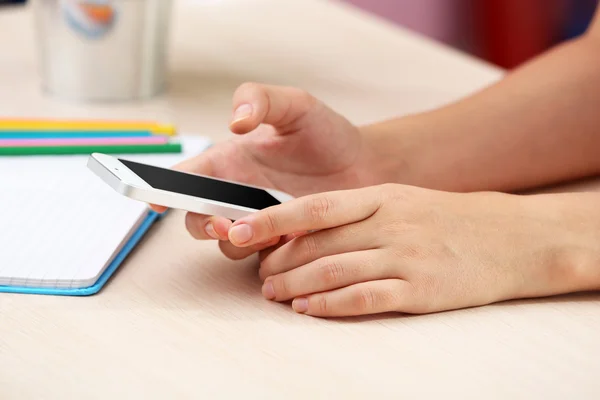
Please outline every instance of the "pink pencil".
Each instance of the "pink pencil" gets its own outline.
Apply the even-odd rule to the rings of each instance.
[[[150,137],[128,137],[92,138],[55,139],[0,139],[0,147],[32,147],[55,146],[110,145],[128,145],[163,144],[168,142],[168,138],[165,136],[154,136]]]

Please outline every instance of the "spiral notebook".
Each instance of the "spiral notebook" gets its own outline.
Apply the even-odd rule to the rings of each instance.
[[[28,157],[0,157],[0,292],[80,296],[96,294],[103,287],[159,216],[148,209],[147,205],[120,195],[99,179],[86,166],[88,156],[32,156]],[[121,156],[127,159],[163,167],[169,167],[184,159],[200,153],[211,144],[206,138],[189,137],[182,140],[183,153]]]

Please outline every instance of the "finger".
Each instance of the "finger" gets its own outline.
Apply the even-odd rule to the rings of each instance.
[[[379,235],[374,235],[372,225],[365,222],[351,224],[336,228],[324,230],[309,234],[300,236],[278,248],[273,250],[261,260],[261,278],[282,273],[325,257],[333,255],[377,248],[381,239]]]
[[[263,294],[268,300],[285,301],[298,297],[337,289],[358,283],[390,278],[399,278],[394,268],[383,260],[381,250],[371,250],[367,251],[346,253],[323,258],[284,273],[268,277],[264,282],[262,289]]]
[[[267,248],[274,246],[278,244],[280,238],[273,238],[267,242],[244,248],[237,247],[233,245],[227,241],[220,241],[219,246],[223,254],[227,257],[233,260],[239,260],[244,259]]]
[[[281,236],[297,232],[325,229],[339,226],[363,220],[371,216],[379,209],[381,201],[375,189],[358,189],[317,194],[299,198],[254,213],[235,222],[229,232],[229,240],[238,247],[246,247],[267,240],[272,237]]]
[[[397,311],[401,311],[414,307],[415,300],[414,291],[411,284],[401,279],[386,279],[361,283],[328,292],[320,293],[294,299],[292,306],[296,312],[319,317],[336,317],[355,316]]]
[[[206,240],[210,239],[223,240],[227,240],[228,235],[228,231],[232,223],[231,221],[225,218],[216,216],[210,216],[192,213],[187,213],[185,219],[186,228],[192,237],[199,240]]]
[[[277,86],[254,83],[244,83],[235,91],[233,98],[233,115],[230,129],[233,133],[240,134],[247,133],[255,129],[261,124],[268,124],[278,127],[284,127],[305,115],[317,102],[315,98],[306,92],[297,88]]]
[[[211,176],[213,175],[213,171],[211,159],[211,155],[212,149],[209,149],[204,152],[194,157],[189,158],[179,163],[172,167],[173,170],[184,172],[204,175]]]
[[[287,243],[300,236],[307,234],[307,232],[301,232],[292,234],[282,236],[277,246],[273,246],[266,249],[260,252],[259,257],[259,259],[261,262],[269,255],[274,251],[278,249]]]
[[[167,207],[151,204],[149,204],[149,207],[154,211],[158,213],[164,213],[168,209]]]

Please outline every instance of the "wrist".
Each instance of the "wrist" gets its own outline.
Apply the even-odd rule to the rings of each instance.
[[[600,290],[600,212],[597,206],[600,202],[600,194],[592,193],[578,193],[576,194],[562,194],[531,196],[522,197],[526,204],[526,215],[534,215],[538,217],[533,220],[543,220],[541,231],[542,237],[540,243],[547,243],[541,247],[542,254],[537,267],[532,268],[533,275],[527,277],[530,282],[523,287],[524,293],[520,293],[521,297],[535,297],[577,292]]]
[[[466,158],[463,144],[458,140],[452,139],[452,135],[440,129],[446,125],[441,122],[439,116],[442,111],[431,111],[407,116],[359,128],[372,163],[372,168],[382,179],[379,183],[397,183],[438,190],[461,192],[466,191],[472,186],[472,177],[459,168],[460,161]]]
[[[369,185],[388,183],[398,183],[426,187],[426,183],[420,180],[417,161],[422,150],[417,150],[419,146],[419,137],[423,126],[418,122],[419,116],[410,116],[359,127],[363,142],[363,164],[368,172],[367,180]]]

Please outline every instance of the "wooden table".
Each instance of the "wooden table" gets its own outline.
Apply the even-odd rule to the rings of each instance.
[[[187,236],[180,213],[174,213],[154,228],[147,238],[101,293],[89,298],[0,295],[0,399],[133,398],[444,398],[600,399],[600,296],[594,294],[515,302],[426,316],[381,316],[357,319],[325,320],[294,314],[288,305],[269,302],[262,298],[254,260],[232,263],[220,255],[214,243],[197,243]],[[170,91],[165,95],[148,102],[133,104],[80,105],[63,102],[43,96],[39,91],[29,11],[18,9],[0,12],[0,111],[10,115],[153,118],[173,120],[184,132],[206,135],[217,141],[226,139],[231,95],[238,84],[250,80],[304,87],[358,123],[431,108],[456,99],[501,77],[501,71],[338,4],[312,0],[179,1],[175,10]]]

